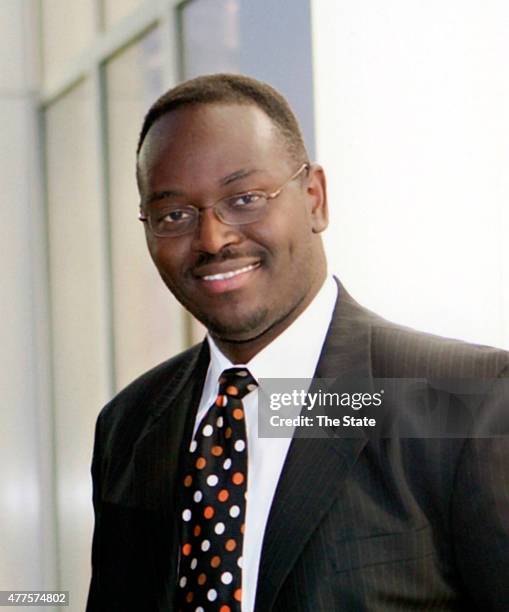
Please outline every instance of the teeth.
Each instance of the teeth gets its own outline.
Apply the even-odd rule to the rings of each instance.
[[[251,270],[257,267],[256,263],[236,270],[228,272],[211,275],[203,276],[202,279],[206,281],[224,280],[232,278],[240,274]]]

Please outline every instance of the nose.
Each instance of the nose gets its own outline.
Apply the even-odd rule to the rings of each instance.
[[[238,244],[241,240],[241,236],[236,227],[225,224],[218,218],[212,208],[201,209],[197,227],[194,234],[193,242],[193,246],[195,250],[212,254],[218,253],[225,247],[234,244]]]

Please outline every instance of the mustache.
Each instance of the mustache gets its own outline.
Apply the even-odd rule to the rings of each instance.
[[[235,249],[231,247],[226,247],[216,254],[206,253],[200,253],[197,258],[196,261],[192,267],[192,271],[204,265],[222,263],[226,261],[244,258],[259,259],[262,263],[266,256],[265,252],[260,249],[247,251]]]

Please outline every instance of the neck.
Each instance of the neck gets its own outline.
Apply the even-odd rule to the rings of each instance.
[[[310,290],[293,308],[290,312],[286,313],[281,319],[277,320],[258,335],[246,340],[236,341],[228,340],[212,334],[214,341],[223,354],[234,364],[248,364],[251,359],[273,341],[292,324],[309,305],[317,295],[325,280],[326,276],[326,271],[324,270]]]

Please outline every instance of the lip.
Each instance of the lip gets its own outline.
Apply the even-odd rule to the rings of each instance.
[[[245,267],[255,265],[260,263],[259,258],[247,257],[240,257],[224,260],[226,261],[221,262],[206,264],[197,267],[193,269],[193,275],[201,279],[207,276],[211,276],[221,274],[225,274],[234,272]]]
[[[238,260],[235,262],[226,262],[222,265],[203,266],[196,278],[201,288],[207,292],[213,294],[220,294],[238,289],[248,284],[261,265],[259,261],[245,263]],[[220,275],[227,275],[227,278],[213,278]]]

